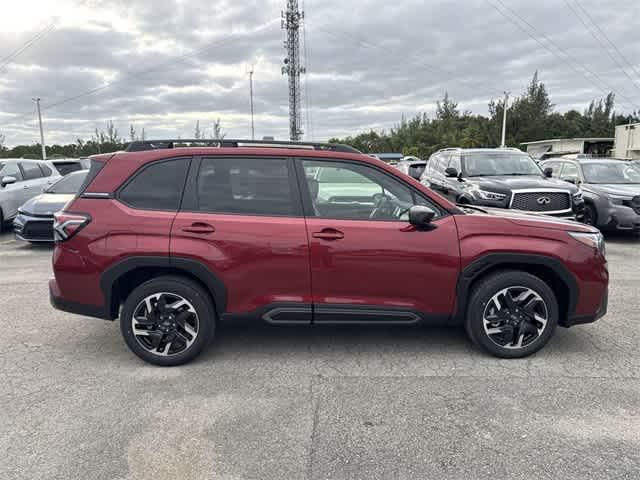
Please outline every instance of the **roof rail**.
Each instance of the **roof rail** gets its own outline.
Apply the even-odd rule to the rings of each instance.
[[[350,146],[341,144],[309,142],[301,142],[266,140],[215,139],[163,139],[161,140],[147,140],[130,142],[125,150],[127,152],[135,152],[162,149],[168,149],[188,147],[206,147],[229,148],[247,147],[264,148],[283,148],[302,149],[319,150],[361,154],[360,151]]]

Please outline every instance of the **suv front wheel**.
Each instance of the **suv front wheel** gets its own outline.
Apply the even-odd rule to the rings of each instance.
[[[137,356],[150,363],[165,366],[181,365],[193,359],[209,344],[215,329],[215,315],[212,302],[208,294],[196,283],[183,277],[163,276],[146,282],[134,289],[124,303],[120,318],[121,331],[128,346]]]
[[[550,287],[538,277],[522,271],[501,271],[480,280],[473,289],[468,306],[465,327],[470,338],[484,350],[498,357],[507,358],[520,358],[535,353],[547,343],[553,334],[558,322],[558,307],[556,298]]]

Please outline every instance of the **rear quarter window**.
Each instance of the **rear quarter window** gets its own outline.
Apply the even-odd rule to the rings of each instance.
[[[152,210],[175,211],[179,209],[187,172],[190,161],[188,157],[154,162],[142,168],[119,190],[118,197],[120,201],[134,208]]]

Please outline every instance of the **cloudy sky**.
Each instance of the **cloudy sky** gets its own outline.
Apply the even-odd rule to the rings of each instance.
[[[139,131],[144,127],[148,138],[191,137],[197,119],[204,130],[218,117],[228,137],[250,138],[248,67],[254,64],[256,136],[271,135],[283,139],[288,137],[288,94],[286,78],[281,75],[284,33],[280,27],[280,13],[286,0],[18,0],[0,0],[0,130],[9,146],[39,141],[33,97],[41,97],[47,143],[67,143],[90,136],[92,131],[113,119],[121,134],[128,135],[130,123]],[[516,94],[522,91],[536,69],[544,81],[558,110],[583,109],[590,100],[612,90],[617,93],[619,111],[640,110],[640,4],[637,0],[606,2],[595,0],[467,0],[461,1],[303,0],[306,18],[307,74],[302,83],[309,95],[310,115],[304,110],[305,139],[319,140],[358,133],[373,128],[389,128],[401,118],[422,111],[433,114],[436,102],[447,90],[463,109],[486,114],[488,101],[508,90]]]

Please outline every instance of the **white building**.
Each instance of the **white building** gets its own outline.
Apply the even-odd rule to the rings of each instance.
[[[614,157],[622,159],[640,159],[640,123],[633,124],[618,125],[615,130],[615,142]]]
[[[520,143],[526,147],[528,152],[533,158],[542,159],[570,154],[587,154],[601,156],[608,155],[613,148],[614,144],[614,138],[570,138],[566,139],[554,139]]]

